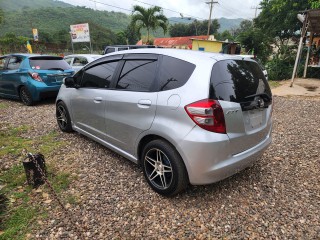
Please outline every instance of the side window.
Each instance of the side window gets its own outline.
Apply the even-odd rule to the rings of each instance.
[[[63,59],[70,65],[71,65],[72,59],[74,58],[71,57]]]
[[[118,51],[128,50],[128,47],[120,47],[119,46]]]
[[[162,65],[161,63],[159,78],[159,90],[162,91],[169,90],[181,87],[182,86],[187,82],[194,70],[195,69],[195,65],[191,63],[175,58],[166,56],[163,56]]]
[[[75,57],[74,59],[73,66],[83,66],[87,64],[88,62],[86,58],[80,57]]]
[[[10,70],[14,70],[19,68],[21,63],[23,59],[22,58],[17,56],[18,57],[13,56],[15,57],[11,57],[9,60],[7,68]]]
[[[103,63],[99,65],[95,66],[84,71],[81,84],[81,87],[90,88],[109,88],[110,86],[111,80],[116,69],[118,62],[119,61],[115,61],[113,62]]]
[[[0,70],[4,70],[5,68],[6,62],[8,58],[6,57],[1,57],[0,60]]]
[[[105,53],[106,54],[110,53],[115,52],[115,48],[108,48]]]
[[[116,87],[118,89],[122,89],[134,91],[150,91],[152,86],[153,81],[155,77],[156,69],[157,65],[157,61],[153,60],[127,60],[125,63],[121,73],[120,76],[119,80]]]

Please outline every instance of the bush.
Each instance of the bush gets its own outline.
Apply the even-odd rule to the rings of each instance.
[[[274,58],[270,61],[267,64],[268,75],[270,80],[284,80],[289,79],[292,77],[292,73],[294,65],[295,60],[294,57],[290,56],[274,56]]]

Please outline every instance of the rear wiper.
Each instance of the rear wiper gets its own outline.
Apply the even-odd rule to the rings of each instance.
[[[59,70],[64,71],[64,69],[60,68],[50,68],[47,70]]]
[[[255,94],[247,96],[244,98],[248,98],[260,96],[263,100],[267,101],[271,101],[272,99],[272,97],[265,93],[257,93],[259,94]]]

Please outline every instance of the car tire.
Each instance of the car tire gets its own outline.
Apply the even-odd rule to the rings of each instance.
[[[71,120],[68,110],[65,104],[61,101],[57,103],[56,108],[56,117],[58,125],[61,130],[61,131],[66,132],[71,132],[73,131],[72,127]]]
[[[143,150],[141,162],[146,180],[153,190],[162,195],[167,196],[173,196],[181,192],[187,188],[189,182],[187,172],[183,161],[178,153],[175,148],[171,146],[168,142],[161,140],[153,140],[146,145]]]
[[[32,98],[31,94],[27,88],[28,87],[22,86],[19,91],[20,98],[23,103],[24,104],[28,106],[32,106],[34,103],[33,99]]]

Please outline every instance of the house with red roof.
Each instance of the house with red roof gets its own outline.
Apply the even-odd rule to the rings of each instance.
[[[196,39],[203,40],[207,39],[207,36],[205,35],[201,35],[203,36],[188,36],[180,37],[162,38],[155,38],[153,44],[154,45],[159,46],[165,48],[172,48],[183,49],[187,49],[191,50],[192,48],[192,39]],[[141,40],[135,45],[142,45],[142,40]]]

